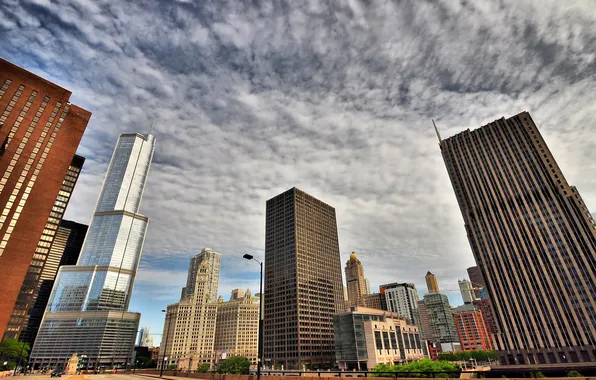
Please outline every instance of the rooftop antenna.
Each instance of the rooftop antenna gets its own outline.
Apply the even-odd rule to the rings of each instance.
[[[440,144],[442,140],[438,129],[433,118],[432,120],[431,118],[436,134],[439,141]]]
[[[150,128],[149,135],[151,134],[154,126],[157,114],[158,113],[155,113],[153,119],[152,123]]]

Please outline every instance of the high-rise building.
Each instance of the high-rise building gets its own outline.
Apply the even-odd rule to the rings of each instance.
[[[173,364],[195,368],[202,363],[213,363],[216,358],[214,349],[218,306],[217,299],[217,293],[220,271],[221,255],[209,248],[203,248],[200,253],[193,257],[190,261],[186,286],[184,292],[185,296],[177,303],[168,305],[163,328],[161,359],[158,363],[158,369],[163,365],[163,358],[167,358],[166,366]],[[190,277],[191,272],[195,277]]]
[[[463,351],[486,350],[492,350],[493,348],[488,329],[485,323],[482,312],[478,310],[471,304],[467,304],[452,309],[456,328],[461,346]]]
[[[569,185],[529,113],[523,112],[508,119],[503,118],[473,131],[468,130],[440,142],[441,151],[458,201],[473,254],[486,282],[489,297],[494,308],[498,331],[494,336],[501,363],[529,365],[596,361],[596,259],[596,226],[576,188]]]
[[[137,346],[144,347],[152,348],[153,346],[153,338],[150,332],[150,330],[149,326],[145,326],[139,330],[139,332]]]
[[[463,280],[458,280],[458,283],[460,291],[464,304],[470,304],[476,299],[474,291],[471,282],[465,279],[461,279]]]
[[[364,272],[363,267],[355,252],[352,252],[349,259],[346,264],[345,271],[348,298],[346,302],[347,306],[365,306],[364,295],[366,295],[366,281],[364,277]]]
[[[371,294],[371,292],[370,283],[368,279],[365,279],[366,294]]]
[[[61,366],[75,353],[87,355],[88,366],[111,365],[126,363],[132,355],[140,314],[127,311],[146,233],[148,218],[138,213],[154,150],[154,135],[121,134],[117,142],[78,262],[75,266],[64,266],[60,267],[31,355],[31,362],[36,366]]]
[[[425,276],[426,283],[427,285],[428,293],[435,294],[441,293],[440,292],[437,279],[435,275],[429,271],[428,271],[426,275]]]
[[[19,340],[27,342],[32,346],[37,335],[55,280],[59,267],[66,265],[75,265],[77,261],[88,229],[87,225],[82,224],[66,220],[62,220],[54,236],[47,258],[36,287],[29,303],[29,309]]]
[[[420,332],[423,339],[432,342],[434,341],[433,334],[428,314],[424,300],[420,300],[418,303],[418,312],[420,320]]]
[[[478,266],[468,267],[467,271],[470,281],[474,290],[474,294],[476,299],[484,299],[488,298],[486,291],[486,283]]]
[[[483,318],[487,327],[489,334],[490,335],[499,333],[498,331],[494,315],[494,312],[489,299],[476,299],[472,304],[483,314]]]
[[[396,312],[399,315],[408,319],[419,326],[420,324],[420,317],[418,309],[419,299],[418,293],[414,284],[410,283],[392,283],[379,286],[381,294],[385,299],[385,303],[388,311]]]
[[[339,246],[335,209],[315,198],[295,188],[293,188],[267,201],[266,208],[265,277],[264,359],[271,359],[273,365],[279,364],[288,369],[332,367],[334,360],[332,315],[344,311],[344,303]]]
[[[4,338],[18,339],[32,345],[43,313],[37,318],[33,318],[31,322],[38,321],[34,329],[35,334],[24,336],[24,331],[29,322],[31,312],[44,280],[53,282],[62,258],[63,250],[53,248],[53,241],[57,235],[60,224],[82,168],[85,158],[75,155],[65,177],[51,213],[38,243],[35,253],[36,259],[32,261],[22,285],[18,298],[15,303],[9,323],[4,334]],[[76,257],[73,261],[62,265],[76,264]]]
[[[349,307],[348,311],[333,316],[335,349],[339,369],[345,370],[371,370],[379,364],[391,364],[423,359],[425,342],[421,338],[417,326],[396,313],[375,309],[360,307]]]
[[[430,335],[425,332],[425,337],[435,343],[441,343],[443,347],[451,345],[452,347],[459,342],[459,338],[453,317],[453,313],[447,296],[443,294],[430,293],[425,295],[423,299],[430,329]],[[451,349],[447,349],[446,351],[451,351]]]
[[[5,333],[31,266],[43,267],[49,246],[38,246],[54,207],[64,180],[91,115],[88,111],[69,103],[71,92],[6,61],[0,58],[0,335]],[[26,287],[34,288],[37,282],[27,279]],[[22,326],[22,315],[11,326]],[[19,335],[20,330],[11,330],[8,336]],[[16,308],[23,308],[21,303]]]

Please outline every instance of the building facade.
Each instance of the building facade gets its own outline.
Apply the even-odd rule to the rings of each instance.
[[[60,267],[35,343],[32,349],[30,362],[35,366],[61,366],[72,354],[87,355],[90,366],[111,366],[120,365],[130,360],[136,338],[140,314],[127,311],[142,251],[148,220],[145,216],[138,213],[155,146],[154,135],[121,134],[114,151],[77,265]]]
[[[379,293],[371,293],[373,294],[368,294],[364,295],[364,301],[365,307],[375,309],[383,310],[382,295]]]
[[[425,330],[425,337],[435,343],[440,343],[443,347],[456,346],[459,340],[459,338],[453,317],[453,312],[446,295],[430,293],[424,296],[423,300],[430,330],[431,331],[427,334]],[[452,349],[448,349],[445,351],[452,351]]]
[[[576,188],[569,185],[529,113],[523,112],[508,119],[503,118],[473,131],[468,130],[440,141],[441,151],[461,210],[470,244],[477,264],[486,282],[488,292],[495,314],[498,332],[494,336],[501,363],[532,365],[595,361],[596,327],[596,225]]]
[[[420,327],[420,317],[418,307],[420,300],[415,285],[411,283],[392,283],[380,286],[381,295],[385,298],[386,310],[394,312],[408,319]]]
[[[426,275],[425,276],[426,283],[427,285],[428,293],[435,294],[439,294],[440,292],[438,284],[438,281],[435,275],[429,271],[428,271]]]
[[[137,344],[137,346],[144,347],[152,348],[153,346],[153,338],[150,332],[150,330],[149,326],[145,326],[139,330],[139,334]]]
[[[183,294],[187,296],[177,303],[168,305],[163,329],[160,358],[158,362],[158,369],[162,366],[164,358],[167,358],[166,367],[172,364],[176,364],[180,367],[188,367],[195,368],[202,363],[212,363],[221,356],[214,351],[216,331],[218,303],[217,294],[220,272],[221,255],[209,248],[203,248],[199,254],[191,258],[188,273],[195,277],[188,276],[186,286]]]
[[[314,368],[323,368],[332,367],[335,357],[333,346],[333,315],[343,311],[345,307],[344,302],[336,217],[334,208],[295,188],[293,188],[267,201],[266,208],[265,277],[264,360],[271,360],[272,365],[279,366],[283,365],[285,369]]]
[[[377,364],[386,364],[391,365],[424,358],[423,349],[425,342],[421,340],[418,327],[396,313],[374,309],[359,307],[351,307],[348,312],[337,314],[333,318],[335,350],[337,363],[341,370],[372,370]]]
[[[53,242],[58,236],[58,230],[85,160],[82,156],[75,155],[65,177],[51,212],[37,246],[35,255],[37,259],[32,261],[22,285],[18,298],[15,303],[9,323],[4,334],[4,338],[18,339],[33,345],[41,317],[37,318],[37,324],[35,328],[35,334],[25,334],[26,327],[30,322],[34,323],[36,318],[30,319],[31,311],[36,301],[44,281],[53,281],[57,273],[62,257],[63,252],[59,243],[59,249],[54,249]],[[78,251],[74,259],[67,256],[65,265],[75,265],[78,257]]]
[[[24,322],[22,313],[23,305],[19,300],[17,315],[13,312],[26,279],[26,287],[35,288],[37,282],[27,277],[30,266],[43,267],[50,246],[38,247],[39,242],[46,229],[46,225],[51,217],[65,178],[91,115],[88,111],[69,103],[71,92],[37,76],[0,58],[0,256],[0,333],[8,333],[7,337],[19,335]],[[6,331],[12,317],[11,330]]]
[[[88,229],[87,225],[82,224],[71,221],[62,220],[53,239],[47,258],[36,287],[29,303],[29,307],[22,331],[18,339],[25,342],[29,343],[32,348],[35,341],[55,280],[59,267],[66,265],[75,265],[78,259]]]
[[[346,263],[345,271],[346,281],[346,285],[348,297],[346,301],[346,306],[366,306],[364,297],[367,293],[367,288],[363,267],[355,252],[351,252],[349,260]]]
[[[478,266],[468,267],[467,271],[470,281],[474,289],[475,299],[487,299],[486,283]]]
[[[498,331],[496,323],[492,306],[490,304],[490,299],[478,299],[473,302],[473,304],[483,315],[484,320],[490,335],[499,333]]]
[[[464,304],[472,304],[475,299],[476,299],[473,287],[472,286],[471,282],[465,279],[461,279],[463,280],[458,280],[458,284],[459,288]]]
[[[467,304],[459,307],[453,308],[453,315],[458,335],[462,350],[466,351],[483,350],[492,350],[493,347],[487,326],[486,326],[482,312],[478,310],[471,304]]]

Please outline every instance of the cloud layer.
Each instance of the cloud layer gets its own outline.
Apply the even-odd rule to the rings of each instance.
[[[142,208],[151,221],[133,303],[157,332],[160,328],[157,301],[165,304],[178,299],[189,258],[205,245],[223,253],[220,293],[226,296],[233,287],[256,288],[259,274],[239,260],[245,251],[263,255],[265,201],[294,185],[336,207],[343,266],[350,251],[357,251],[373,288],[385,282],[414,281],[422,291],[427,269],[436,273],[443,288],[457,289],[457,280],[473,262],[461,218],[429,119],[435,118],[444,137],[526,110],[530,111],[569,181],[577,186],[591,210],[596,208],[596,137],[593,131],[596,85],[596,14],[590,1],[434,1],[378,2],[361,1],[331,2],[316,0],[266,2],[216,1],[168,1],[6,0],[0,3],[0,55],[73,91],[71,101],[94,112],[79,151],[88,159],[66,217],[88,222],[118,133],[147,132],[153,115],[157,113],[157,149]]]

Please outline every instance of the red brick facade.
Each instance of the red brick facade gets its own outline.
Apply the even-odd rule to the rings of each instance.
[[[37,246],[67,171],[91,116],[89,112],[67,102],[72,93],[0,58],[0,333],[4,332],[30,264],[35,260],[41,260],[45,255],[36,252]]]
[[[459,338],[463,351],[484,350],[492,350],[493,348],[487,327],[484,320],[482,312],[478,311],[464,311],[460,312],[454,312],[453,315]]]

